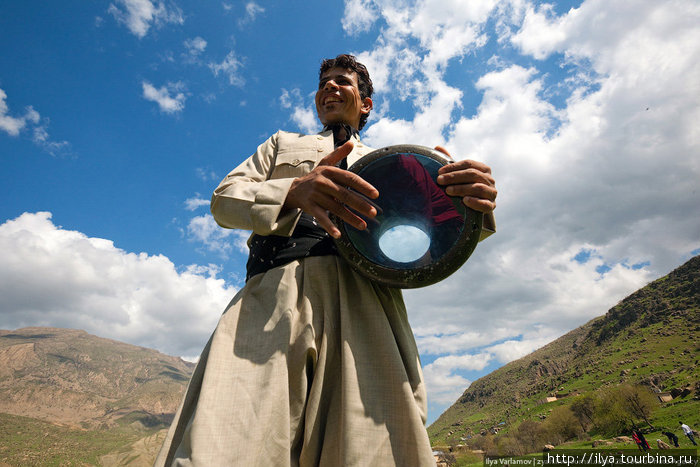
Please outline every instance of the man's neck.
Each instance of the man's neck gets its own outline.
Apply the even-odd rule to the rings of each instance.
[[[332,131],[334,136],[334,142],[344,142],[349,140],[355,135],[359,135],[359,132],[353,127],[350,124],[338,122],[339,123],[331,123],[324,126],[324,131]]]

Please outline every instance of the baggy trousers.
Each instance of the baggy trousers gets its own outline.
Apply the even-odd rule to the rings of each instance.
[[[408,466],[434,466],[435,462],[425,428],[427,404],[418,353],[408,321],[400,290],[379,285],[356,273],[338,256],[305,258],[254,276],[230,303],[201,356],[181,405],[156,462],[155,466]]]

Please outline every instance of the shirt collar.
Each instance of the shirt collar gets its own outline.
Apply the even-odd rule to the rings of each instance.
[[[327,125],[323,127],[323,132],[331,131],[333,133],[334,141],[334,145],[338,146],[353,138],[359,139],[359,131],[350,125],[346,123],[332,123]],[[340,130],[344,130],[346,138],[338,139],[338,133],[344,133]]]

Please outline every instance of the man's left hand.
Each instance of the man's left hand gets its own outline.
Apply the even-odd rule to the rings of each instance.
[[[439,169],[437,181],[440,185],[446,185],[446,193],[451,196],[461,196],[464,204],[468,207],[480,212],[489,213],[495,209],[497,192],[495,185],[495,180],[491,174],[491,168],[482,162],[470,160],[461,160],[444,166]],[[448,151],[439,145],[434,148],[452,158]]]

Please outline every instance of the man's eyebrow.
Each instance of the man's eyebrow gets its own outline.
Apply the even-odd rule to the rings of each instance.
[[[319,79],[319,85],[323,84],[329,80],[334,79],[332,80],[337,81],[352,82],[352,79],[348,76],[344,74],[340,74],[338,75],[330,76],[326,76]]]

